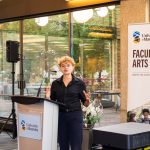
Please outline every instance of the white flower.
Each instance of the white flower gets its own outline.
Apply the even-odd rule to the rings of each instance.
[[[83,110],[82,108],[84,115],[84,120],[85,126],[88,124],[94,125],[96,122],[99,122],[101,117],[103,113],[103,108],[100,102],[97,102],[93,101],[93,103],[92,101],[88,107],[83,106]]]

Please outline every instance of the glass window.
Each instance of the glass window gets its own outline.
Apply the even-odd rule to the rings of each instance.
[[[25,93],[29,95],[36,96],[39,88],[42,83],[42,88],[41,95],[39,96],[45,97],[45,94],[50,91],[44,87],[51,84],[49,83],[51,82],[56,78],[60,76],[61,72],[60,74],[56,61],[60,56],[69,54],[68,39],[68,14],[62,14],[60,15],[56,15],[47,17],[28,19],[24,21],[24,33],[23,38],[24,44],[23,42],[24,48],[24,75],[26,83],[26,88]]]
[[[72,16],[73,20],[73,42],[72,55],[76,62],[77,63],[76,68],[76,75],[84,79],[87,85],[89,90],[93,92],[99,90],[108,91],[116,89],[120,87],[119,78],[119,72],[120,64],[119,66],[120,54],[120,38],[119,34],[120,30],[119,24],[120,26],[120,8],[117,4],[117,6],[106,7],[102,7],[86,10],[86,14],[84,14],[84,11],[77,12],[73,12],[71,16]],[[83,17],[88,14],[90,16]],[[88,19],[85,21],[82,19]]]
[[[76,65],[75,74],[86,82],[88,89],[93,92],[99,90],[107,91],[116,89],[120,88],[120,19],[120,7],[121,6],[117,5],[112,7],[103,7],[93,8],[89,10],[85,10],[84,14],[75,14],[75,12],[63,14],[58,15],[48,16],[37,18],[27,19],[23,21],[23,62],[24,79],[26,82],[26,88],[24,91],[25,95],[37,96],[38,90],[41,84],[42,86],[42,90],[40,94],[41,97],[47,97],[49,91],[49,86],[52,81],[57,78],[60,77],[61,73],[56,63],[57,58],[61,56],[70,54],[76,60]],[[0,83],[1,81],[0,90],[0,94],[12,94],[12,74],[11,76],[12,68],[12,64],[6,61],[6,41],[9,40],[15,41],[19,41],[19,22],[12,22],[8,23],[0,24],[0,35],[1,39],[0,46]],[[18,81],[19,73],[19,63],[16,63],[15,68],[15,80]],[[19,90],[17,87],[17,82],[15,83],[15,93],[19,95]],[[69,43],[71,46],[71,51],[69,51]],[[71,20],[68,19],[71,14]],[[71,34],[69,32],[71,28]],[[89,16],[86,15],[89,13]],[[69,42],[73,42],[70,44]]]
[[[15,22],[0,24],[0,116],[8,116],[8,112],[12,111],[11,110],[11,102],[9,101],[10,99],[10,95],[12,95],[12,63],[7,61],[6,52],[6,43],[8,40],[15,41],[19,41],[19,22],[17,21]],[[15,90],[14,88],[15,93],[19,93],[19,89],[17,87],[17,77],[19,73],[19,64],[17,63],[15,63],[15,71],[14,69],[15,77]],[[12,47],[11,50],[13,50]]]

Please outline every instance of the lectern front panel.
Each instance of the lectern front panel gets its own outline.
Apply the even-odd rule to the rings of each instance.
[[[20,144],[19,146],[19,150],[42,150],[42,141],[40,140],[41,141],[30,139],[32,140],[30,140],[26,138],[21,137],[19,140]]]
[[[43,116],[43,111],[44,107],[43,103],[40,103],[36,104],[26,105],[18,104],[18,115],[17,113],[18,119],[18,133],[19,137],[18,138],[19,142],[18,148],[19,146],[19,150],[42,150],[42,136]]]

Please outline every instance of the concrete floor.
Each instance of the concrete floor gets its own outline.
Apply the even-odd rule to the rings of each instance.
[[[4,132],[0,134],[0,150],[17,150],[17,139],[12,139],[7,135],[9,134],[7,134]]]
[[[112,125],[115,124],[120,123],[120,114],[119,110],[117,113],[114,108],[105,108],[104,111],[104,113],[100,123],[100,126]],[[0,150],[17,150],[17,139],[11,139],[7,133],[3,132],[0,135]]]

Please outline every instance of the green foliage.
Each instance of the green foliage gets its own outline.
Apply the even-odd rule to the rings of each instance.
[[[94,125],[95,123],[99,122],[101,118],[99,114],[95,115],[95,116],[90,113],[89,113],[86,118],[86,119],[85,123],[88,124]]]

